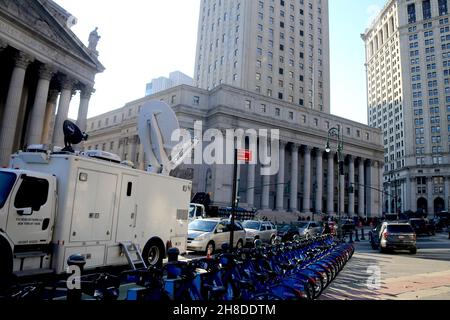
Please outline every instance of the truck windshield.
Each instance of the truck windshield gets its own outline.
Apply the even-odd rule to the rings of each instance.
[[[8,172],[0,172],[0,209],[2,209],[5,204],[12,189],[16,180],[16,174]]]

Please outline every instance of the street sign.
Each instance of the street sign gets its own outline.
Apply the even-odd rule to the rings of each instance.
[[[240,149],[238,151],[238,161],[245,161],[247,163],[251,162],[253,158],[252,152],[250,150]]]

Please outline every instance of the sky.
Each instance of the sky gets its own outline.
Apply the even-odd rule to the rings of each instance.
[[[144,97],[145,85],[154,78],[167,75],[173,71],[178,70],[192,77],[194,72],[200,0],[54,0],[78,19],[72,30],[87,45],[90,32],[97,27],[101,37],[97,49],[100,53],[99,59],[107,69],[96,77],[96,92],[91,99],[89,118],[122,107],[128,102]],[[329,0],[330,23],[331,113],[362,123],[367,123],[365,61],[364,45],[360,35],[388,0]],[[70,107],[70,117],[76,118],[79,98],[75,97]]]

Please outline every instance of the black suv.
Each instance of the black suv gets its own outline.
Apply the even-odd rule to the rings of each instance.
[[[416,235],[413,229],[409,223],[393,222],[384,222],[376,227],[370,234],[370,239],[372,246],[372,248],[377,249],[382,253],[386,252],[388,250],[408,250],[412,254],[416,254],[417,250],[416,241]]]
[[[423,235],[423,234],[427,235],[431,235],[434,233],[433,232],[425,219],[421,219],[415,218],[409,220],[409,223],[412,227],[417,235]]]

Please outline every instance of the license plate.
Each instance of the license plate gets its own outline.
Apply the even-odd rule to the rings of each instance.
[[[405,239],[405,236],[400,236],[397,238],[401,240]]]

